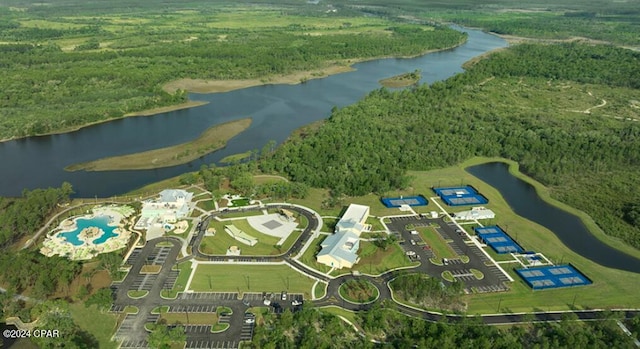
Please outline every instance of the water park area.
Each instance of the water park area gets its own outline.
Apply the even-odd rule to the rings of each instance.
[[[436,188],[431,189],[449,206],[458,206],[469,205],[486,204],[488,203],[488,199],[477,191],[473,186],[467,185],[468,186]]]
[[[47,256],[59,255],[74,260],[90,260],[99,254],[114,251],[125,247],[131,235],[130,231],[124,230],[123,220],[134,214],[134,209],[129,206],[113,206],[99,206],[92,209],[92,213],[87,215],[68,218],[62,221],[59,226],[50,232],[45,239],[40,250],[41,253]]]
[[[147,230],[146,239],[149,240],[162,236],[167,231],[173,230],[174,224],[183,218],[188,217],[193,208],[192,201],[193,193],[178,189],[167,189],[160,192],[158,198],[145,201],[142,204],[142,208],[140,217],[135,225],[135,229],[143,230]]]

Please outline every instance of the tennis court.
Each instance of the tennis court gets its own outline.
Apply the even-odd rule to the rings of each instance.
[[[466,186],[456,187],[433,188],[433,190],[447,205],[452,206],[474,205],[481,204],[488,204],[488,199],[481,194],[476,191],[476,189],[469,185]]]
[[[568,265],[548,266],[537,267],[521,269],[516,270],[519,276],[523,278],[528,285],[535,290],[542,289],[568,287],[577,286],[588,285],[593,282],[569,263]]]
[[[381,200],[384,205],[388,208],[395,208],[403,206],[401,205],[416,206],[424,206],[428,205],[428,201],[424,196],[420,195],[420,196],[403,197],[395,198],[382,198]]]
[[[497,254],[514,253],[521,253],[525,250],[505,232],[498,226],[488,226],[486,227],[476,227],[474,230],[482,242],[490,246]]]

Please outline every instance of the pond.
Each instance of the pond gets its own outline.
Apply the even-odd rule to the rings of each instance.
[[[570,249],[588,259],[603,266],[633,272],[640,273],[640,259],[622,252],[606,244],[591,234],[580,218],[545,202],[537,193],[533,186],[509,173],[509,165],[501,162],[493,162],[470,167],[465,170],[498,190],[516,214],[539,224],[549,229]],[[536,251],[544,254],[546,251]]]

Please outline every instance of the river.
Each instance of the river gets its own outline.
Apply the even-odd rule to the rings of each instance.
[[[604,243],[591,234],[579,217],[551,205],[540,198],[533,186],[509,173],[507,164],[500,162],[493,162],[467,168],[466,170],[470,173],[498,190],[516,214],[535,222],[551,230],[569,249],[594,262],[607,267],[633,272],[640,273],[640,259],[622,252]]]
[[[469,35],[466,43],[456,48],[407,59],[389,58],[354,64],[356,70],[296,85],[267,85],[214,94],[190,94],[191,100],[207,100],[209,104],[189,109],[164,113],[149,117],[131,117],[91,126],[70,133],[21,139],[0,143],[0,196],[18,196],[24,188],[57,187],[64,181],[71,182],[78,197],[108,197],[124,193],[141,186],[197,169],[203,164],[216,163],[225,156],[261,148],[271,139],[280,144],[297,128],[328,117],[333,106],[342,107],[355,103],[371,91],[380,87],[380,79],[420,69],[422,73],[421,83],[430,83],[446,79],[463,71],[461,65],[468,60],[494,49],[508,46],[504,39],[479,31],[464,28]],[[252,125],[245,131],[229,141],[226,148],[184,165],[152,170],[89,172],[65,172],[64,166],[106,157],[144,151],[190,141],[210,126],[246,117],[253,118]]]

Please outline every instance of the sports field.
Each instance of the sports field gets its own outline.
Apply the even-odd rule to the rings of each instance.
[[[278,293],[284,291],[304,294],[304,297],[310,299],[314,280],[305,276],[286,265],[212,265],[198,265],[190,286],[190,290],[198,292],[271,292]]]

